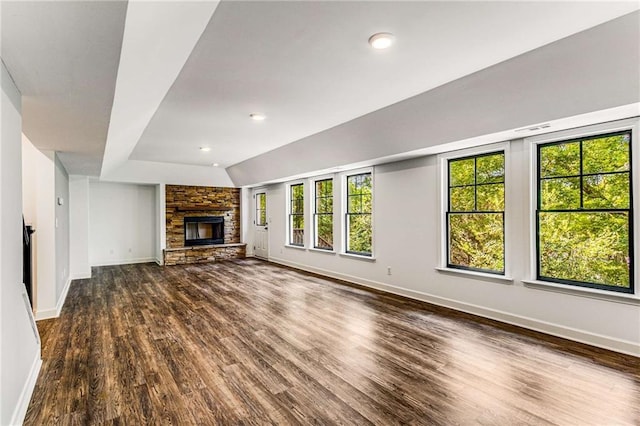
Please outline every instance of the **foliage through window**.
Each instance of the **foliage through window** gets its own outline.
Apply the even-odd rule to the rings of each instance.
[[[632,230],[631,131],[626,131],[584,138],[538,145],[537,155],[538,163],[537,250],[537,279],[629,293],[633,292]]]
[[[505,158],[504,151],[470,157],[449,160],[448,165],[447,256],[447,266],[456,268],[503,274],[505,265],[504,232],[505,178]]]
[[[289,244],[297,246],[304,246],[304,187],[302,183],[298,184],[290,185],[289,228],[290,232],[289,239]]]
[[[257,193],[256,196],[256,214],[255,218],[256,222],[255,222],[257,226],[266,226],[267,222],[266,217],[266,193]]]
[[[368,172],[347,177],[347,198],[346,221],[346,252],[369,256],[371,256],[372,252],[372,174]]]
[[[333,250],[333,179],[325,179],[316,181],[315,182],[314,224],[314,247],[320,249]]]

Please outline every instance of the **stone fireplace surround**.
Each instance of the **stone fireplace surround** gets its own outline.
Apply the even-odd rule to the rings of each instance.
[[[171,185],[166,185],[166,248],[164,252],[164,265],[202,263],[231,258],[244,258],[246,254],[246,244],[240,243],[240,189],[230,188]],[[224,216],[224,244],[192,246],[185,246],[184,235],[184,216],[192,217],[219,216]]]

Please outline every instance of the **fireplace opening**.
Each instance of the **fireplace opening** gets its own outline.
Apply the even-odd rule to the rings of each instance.
[[[224,217],[220,216],[211,216],[207,217],[184,217],[184,226],[185,246],[201,245],[220,244],[224,244]]]

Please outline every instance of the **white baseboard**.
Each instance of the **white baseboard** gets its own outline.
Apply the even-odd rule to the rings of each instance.
[[[145,258],[126,259],[116,260],[110,260],[98,261],[90,266],[106,266],[123,265],[127,264],[148,263],[155,262],[157,261],[155,257],[149,257]]]
[[[310,266],[274,257],[267,259],[271,262],[287,266],[368,287],[409,298],[468,313],[509,324],[578,342],[638,357],[640,357],[640,346],[635,342],[618,339],[539,320],[450,299],[375,281]]]
[[[67,295],[72,281],[70,277],[66,283],[58,300],[56,307],[56,316],[57,318],[60,314],[66,300]]]
[[[160,266],[162,266],[164,263],[162,259],[157,257],[155,259],[155,263],[159,265]]]
[[[79,272],[71,274],[70,278],[71,280],[82,279],[90,279],[92,276],[91,270],[87,271],[89,272]]]
[[[55,318],[58,317],[57,312],[57,308],[49,308],[51,309],[40,310],[38,309],[35,313],[35,320],[37,321]]]
[[[55,318],[59,317],[62,309],[64,305],[72,280],[73,279],[69,278],[66,283],[58,300],[55,308],[53,308],[42,310],[36,310],[35,317],[36,321]]]
[[[31,399],[42,364],[42,360],[40,357],[40,350],[39,347],[31,367],[30,372],[21,392],[12,416],[11,419],[10,425],[22,425]]]

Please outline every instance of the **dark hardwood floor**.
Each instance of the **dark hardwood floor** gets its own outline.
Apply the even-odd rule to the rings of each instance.
[[[26,425],[71,424],[381,424],[489,424],[493,425],[544,424],[588,425],[640,424],[640,359],[590,347],[438,307],[352,286],[252,259],[193,266],[160,267],[154,264],[117,266],[94,268],[93,279],[74,281],[60,318],[38,322],[43,344],[43,365],[26,418]]]

